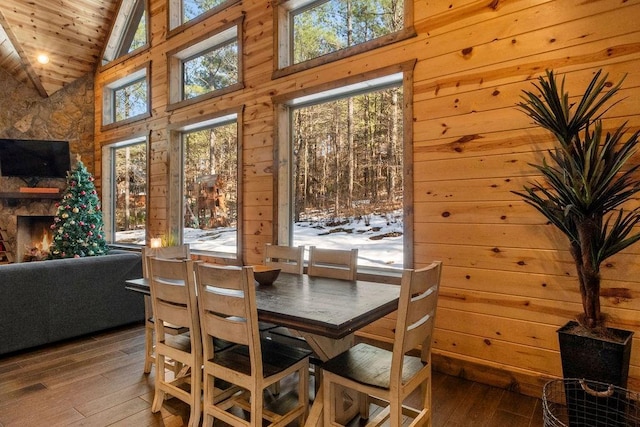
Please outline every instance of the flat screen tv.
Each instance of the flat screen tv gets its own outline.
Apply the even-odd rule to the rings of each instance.
[[[69,141],[32,140],[10,139],[0,139],[0,175],[7,177],[19,177],[28,182],[35,182],[43,178],[64,178],[70,167]]]

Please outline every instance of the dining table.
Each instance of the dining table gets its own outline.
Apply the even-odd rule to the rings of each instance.
[[[396,285],[360,280],[351,281],[315,276],[280,273],[272,285],[260,285],[256,283],[256,302],[259,320],[288,328],[302,336],[320,359],[325,361],[341,353],[354,345],[356,331],[392,312],[397,309],[400,287]],[[322,426],[324,405],[322,401],[322,389],[317,392],[305,426]],[[150,295],[147,278],[126,280],[126,289]],[[356,415],[359,408],[358,404],[352,404],[342,417],[348,419]]]

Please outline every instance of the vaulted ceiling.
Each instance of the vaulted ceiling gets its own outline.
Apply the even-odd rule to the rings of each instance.
[[[21,82],[31,85],[44,97],[49,96],[68,84],[96,69],[104,45],[109,35],[110,26],[117,9],[118,0],[1,0],[0,5],[0,67],[8,72]],[[49,62],[45,64],[38,63],[37,57],[45,53],[49,58]]]

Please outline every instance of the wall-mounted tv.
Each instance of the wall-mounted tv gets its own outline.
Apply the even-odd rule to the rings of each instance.
[[[0,175],[7,177],[20,177],[26,181],[35,182],[42,178],[64,178],[70,167],[69,141],[32,140],[12,139],[0,139]]]

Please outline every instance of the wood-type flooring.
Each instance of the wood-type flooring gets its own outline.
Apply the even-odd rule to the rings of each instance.
[[[150,408],[153,396],[154,374],[143,375],[144,345],[144,329],[142,325],[134,325],[0,358],[0,427],[79,426],[155,426],[178,427],[185,425],[189,413],[188,406],[174,399],[167,400],[161,412],[152,415]],[[436,372],[433,376],[433,427],[530,427],[543,426],[541,400]],[[351,425],[359,426],[356,419]],[[283,384],[283,396],[287,386]]]

